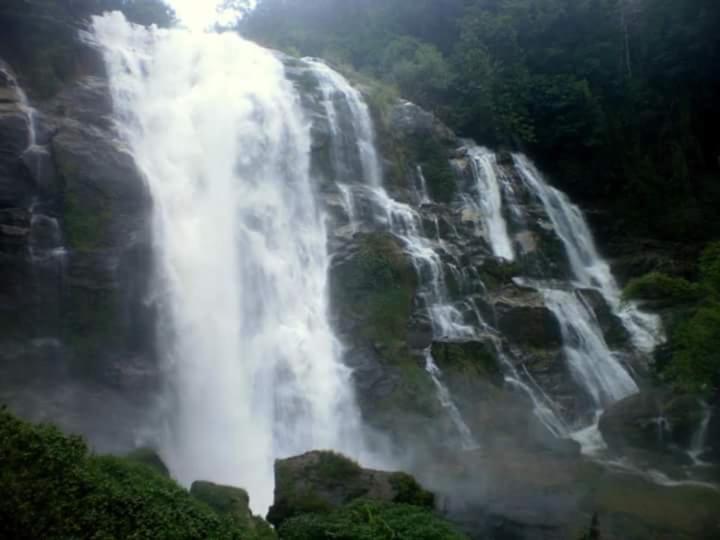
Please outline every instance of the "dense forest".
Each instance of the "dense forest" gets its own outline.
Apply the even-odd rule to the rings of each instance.
[[[720,201],[720,138],[715,127],[720,119],[720,106],[715,98],[720,88],[720,33],[720,10],[714,0],[313,0],[264,0],[242,24],[241,31],[252,39],[291,53],[321,57],[379,78],[396,87],[401,95],[434,111],[460,133],[482,143],[529,151],[561,185],[588,206],[611,210],[619,230],[661,239],[704,242],[720,233],[717,205]]]

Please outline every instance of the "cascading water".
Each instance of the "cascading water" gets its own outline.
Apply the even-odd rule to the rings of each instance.
[[[362,446],[349,370],[341,364],[341,349],[329,326],[327,312],[327,256],[325,222],[315,202],[309,170],[310,130],[292,85],[286,80],[283,65],[273,54],[233,34],[212,34],[142,28],[128,23],[118,12],[94,19],[92,34],[103,51],[110,78],[119,128],[147,181],[154,201],[154,223],[161,325],[159,336],[168,388],[163,400],[166,427],[160,441],[162,453],[174,475],[185,484],[200,478],[248,488],[254,510],[264,512],[273,500],[273,460],[318,448],[334,448],[359,458]]]
[[[514,155],[516,166],[527,186],[541,201],[556,233],[562,241],[573,272],[573,277],[579,287],[595,289],[599,291],[617,316],[622,320],[631,337],[636,348],[647,353],[651,352],[663,338],[659,317],[641,312],[633,303],[622,304],[621,292],[607,262],[600,257],[588,225],[580,209],[569,201],[566,195],[548,185],[532,163],[524,155]]]
[[[567,199],[564,194],[549,186],[525,156],[514,155],[514,165],[528,192],[539,201],[554,233],[561,241],[570,265],[572,283],[545,282],[520,278],[515,279],[542,292],[546,305],[559,321],[563,336],[565,356],[574,378],[591,398],[595,406],[594,417],[596,421],[603,407],[638,391],[635,381],[608,346],[594,313],[576,289],[593,289],[598,291],[628,331],[636,348],[646,353],[652,350],[662,338],[659,318],[640,312],[633,304],[622,304],[620,291],[607,263],[599,256],[588,226],[581,211]],[[484,233],[496,257],[514,260],[513,245],[504,216],[504,204],[516,224],[526,227],[532,220],[519,203],[512,188],[501,176],[495,155],[484,148],[468,145],[466,150],[477,187],[468,194],[460,194],[464,206],[482,221]],[[596,425],[591,432],[580,436],[584,445],[595,448],[600,446],[595,435]],[[555,433],[562,433],[563,422],[555,422],[556,415],[551,415],[543,423]],[[510,362],[506,362],[506,371],[513,385],[522,388],[525,383],[518,378]],[[546,403],[549,411],[554,411],[550,399],[537,402],[538,393],[533,392],[536,414],[540,419],[543,409],[537,405]]]
[[[703,414],[699,425],[692,437],[690,447],[688,451],[688,455],[692,460],[694,465],[699,466],[707,465],[702,459],[703,453],[708,449],[706,448],[710,423],[713,414],[713,410],[707,403],[703,402],[702,404]]]
[[[460,327],[453,325],[451,307],[443,305],[447,297],[442,261],[433,242],[423,236],[421,216],[415,209],[390,197],[382,185],[382,169],[375,142],[375,134],[370,111],[361,94],[341,75],[322,62],[309,58],[304,60],[314,75],[319,84],[323,104],[333,137],[332,149],[335,180],[341,195],[353,232],[358,229],[356,206],[356,199],[364,199],[372,207],[371,219],[390,230],[403,244],[415,267],[417,273],[424,285],[420,293],[430,313],[435,332],[445,334],[457,332]],[[424,352],[426,370],[436,388],[438,399],[457,429],[463,446],[470,448],[478,446],[443,380],[443,375],[429,349]],[[342,136],[341,117],[344,111],[348,111],[349,127],[354,136],[350,139]],[[421,202],[429,201],[422,171],[418,168]],[[355,169],[352,165],[355,158],[359,160],[362,178],[353,178],[347,174]]]
[[[514,260],[515,256],[513,245],[508,233],[507,223],[503,215],[501,187],[497,177],[496,168],[496,158],[495,154],[482,147],[472,146],[467,149],[471,165],[473,169],[473,175],[477,182],[476,195],[480,203],[480,215],[483,222],[486,238],[496,256],[510,261]]]
[[[605,406],[637,392],[638,388],[631,376],[610,351],[594,314],[575,293],[561,290],[545,289],[543,293],[547,307],[552,311],[560,323],[563,335],[565,356],[574,376],[590,395],[597,410]]]

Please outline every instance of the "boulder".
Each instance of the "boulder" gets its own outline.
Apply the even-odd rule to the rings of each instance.
[[[433,509],[435,500],[433,494],[423,489],[411,475],[398,472],[388,472],[365,469],[355,462],[337,453],[326,451],[314,451],[296,457],[275,461],[275,494],[274,503],[268,514],[268,520],[277,527],[291,517],[305,513],[327,512],[341,507],[356,499],[363,498],[387,502],[404,503]]]

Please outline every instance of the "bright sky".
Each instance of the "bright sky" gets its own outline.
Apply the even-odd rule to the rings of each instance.
[[[216,22],[227,22],[232,20],[237,16],[233,12],[217,13],[218,6],[223,5],[223,0],[163,0],[174,9],[182,24],[192,29],[202,29],[207,28]],[[250,0],[250,4],[254,5],[256,0]]]

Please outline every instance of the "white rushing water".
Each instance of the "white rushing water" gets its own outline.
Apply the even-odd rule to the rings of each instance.
[[[703,415],[697,430],[693,434],[688,452],[689,457],[692,459],[694,465],[699,466],[703,466],[707,464],[702,459],[703,453],[707,450],[708,434],[711,418],[712,420],[713,409],[706,403],[702,402]]]
[[[574,275],[577,286],[596,289],[600,292],[627,329],[636,348],[647,353],[651,352],[663,339],[661,323],[658,316],[641,312],[633,303],[622,304],[621,292],[608,263],[599,254],[592,234],[581,210],[569,200],[565,194],[547,184],[540,173],[525,156],[517,154],[514,157],[517,168],[529,189],[540,199],[556,233],[562,241]]]
[[[496,256],[511,261],[515,258],[514,248],[508,232],[508,228],[503,212],[501,188],[496,169],[496,155],[483,147],[471,146],[467,149],[473,171],[473,175],[477,183],[476,191],[480,204],[481,219],[482,219],[487,240]]]
[[[332,150],[336,182],[353,231],[357,230],[356,198],[363,198],[372,207],[371,218],[385,227],[399,239],[410,258],[422,283],[419,293],[423,298],[428,309],[436,333],[446,334],[455,331],[449,306],[443,306],[447,296],[441,258],[433,241],[425,237],[422,228],[422,218],[419,212],[407,204],[394,200],[383,187],[382,167],[375,143],[375,131],[369,109],[362,95],[341,75],[319,60],[307,58],[304,60],[318,81],[325,111],[333,137]],[[463,447],[472,448],[477,446],[470,430],[453,400],[450,391],[443,381],[443,375],[429,349],[424,352],[426,371],[437,389],[437,398],[456,428]],[[341,113],[349,112],[349,124],[345,129],[350,128],[354,137],[348,138],[341,125]],[[419,176],[421,199],[429,201],[421,168],[415,170]],[[355,159],[359,162],[362,178],[351,178]]]
[[[330,124],[333,137],[334,157],[336,170],[343,164],[342,153],[352,149],[358,154],[362,168],[365,184],[374,188],[381,186],[382,182],[382,169],[377,154],[375,140],[375,134],[369,109],[361,93],[356,89],[341,75],[322,62],[312,58],[304,58],[303,61],[311,68],[317,79],[323,96],[323,102]],[[339,124],[339,113],[335,104],[338,97],[350,110],[353,132],[352,145],[341,145],[341,128]]]
[[[599,324],[592,310],[573,292],[549,289],[544,289],[543,293],[546,305],[553,313],[559,322],[563,336],[565,357],[575,378],[590,395],[597,409],[601,409],[605,406],[637,392],[638,387],[634,380],[608,347]]]
[[[293,87],[286,79],[283,66],[273,54],[233,34],[193,33],[181,30],[156,30],[130,25],[118,12],[94,19],[92,34],[104,52],[120,130],[147,181],[154,201],[154,229],[161,326],[159,337],[168,389],[164,399],[167,427],[159,444],[173,475],[186,484],[199,479],[246,487],[254,510],[263,514],[273,500],[273,460],[318,448],[334,448],[359,458],[362,445],[349,371],[341,364],[341,349],[328,324],[326,229],[313,195],[309,169],[310,133]]]
[[[28,128],[28,133],[27,150],[33,148],[36,144],[36,120],[37,112],[35,108],[31,106],[27,95],[10,68],[3,64],[0,59],[0,76],[15,93],[18,105],[20,109],[26,116]]]

